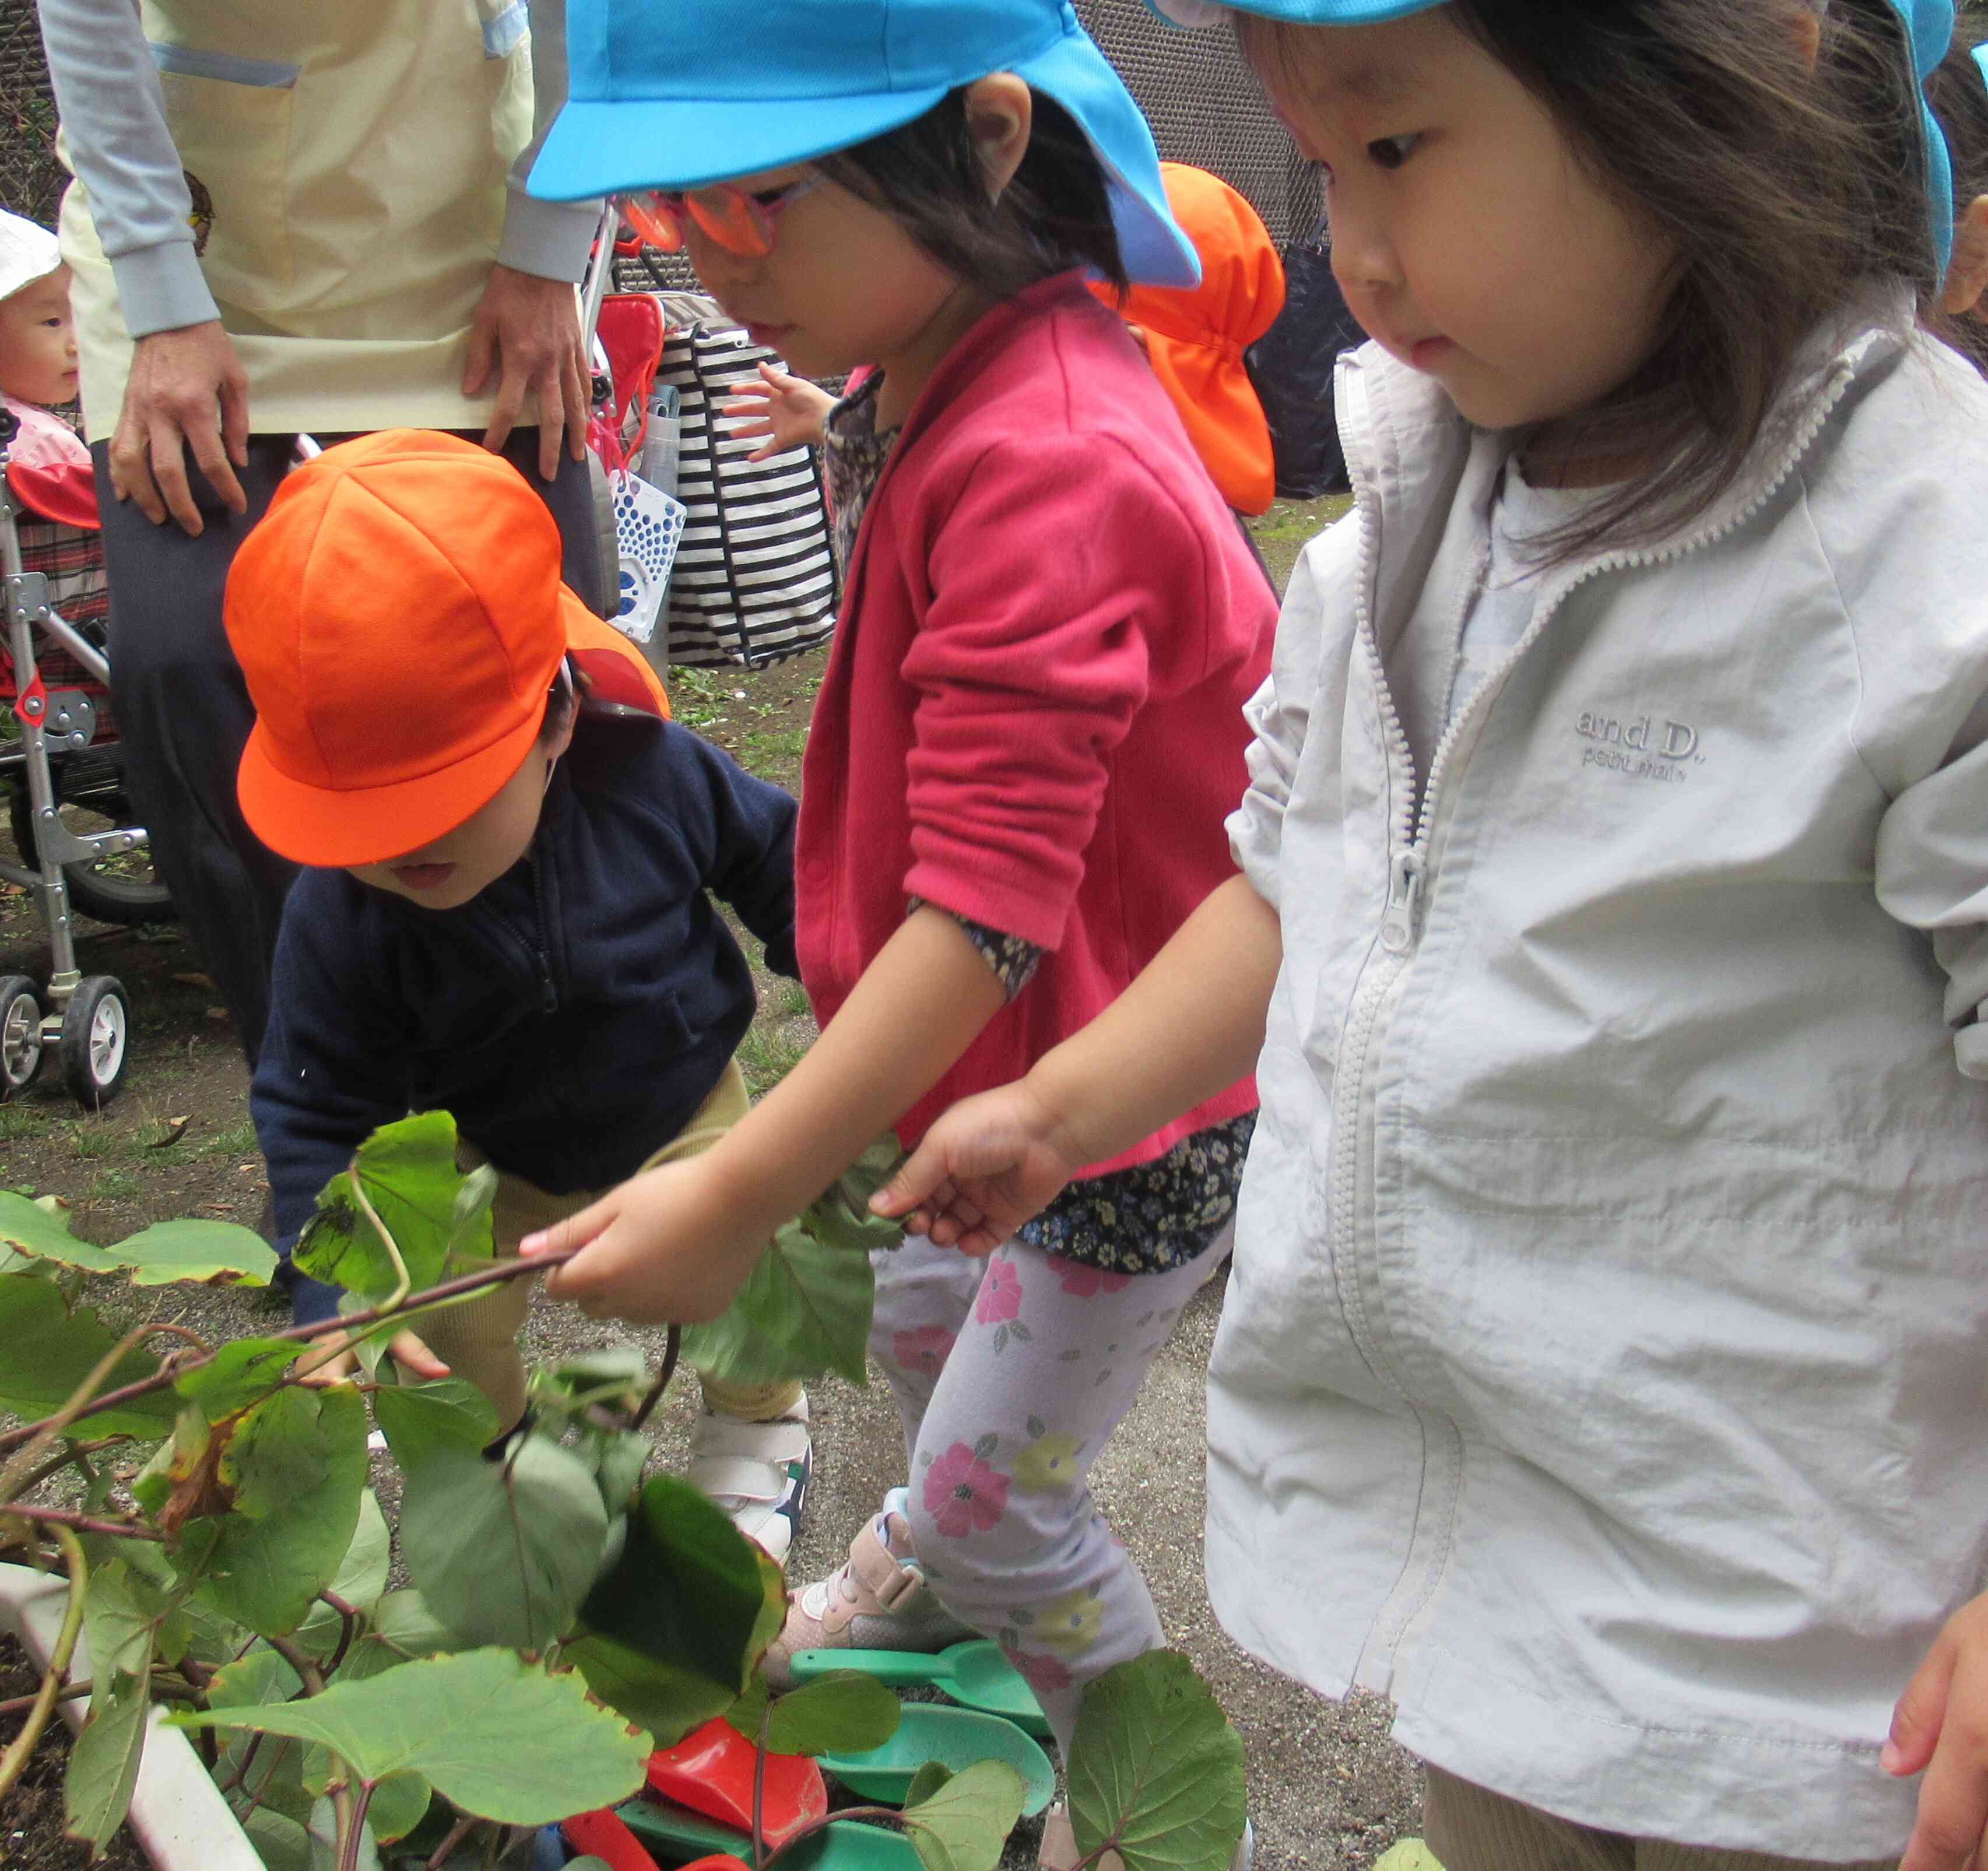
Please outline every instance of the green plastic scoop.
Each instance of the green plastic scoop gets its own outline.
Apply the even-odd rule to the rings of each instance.
[[[658,1863],[677,1865],[713,1853],[726,1852],[747,1863],[752,1857],[749,1836],[669,1803],[637,1798],[616,1811]],[[795,1846],[781,1860],[795,1871],[923,1871],[916,1849],[908,1839],[877,1826],[840,1820]]]
[[[1003,1761],[1019,1772],[1027,1788],[1023,1814],[1035,1815],[1046,1808],[1054,1791],[1054,1771],[1042,1748],[1014,1723],[978,1711],[926,1703],[904,1704],[900,1725],[893,1737],[881,1748],[865,1753],[820,1755],[817,1764],[848,1789],[873,1802],[901,1805],[915,1774],[926,1761],[937,1761],[956,1772],[986,1759]],[[835,1652],[847,1667],[851,1652]]]
[[[981,1640],[958,1643],[935,1654],[876,1650],[816,1650],[799,1652],[789,1660],[793,1677],[797,1684],[840,1670],[855,1670],[892,1686],[915,1685],[938,1688],[963,1707],[1007,1718],[1040,1738],[1048,1738],[1052,1732],[1033,1690],[995,1643]]]

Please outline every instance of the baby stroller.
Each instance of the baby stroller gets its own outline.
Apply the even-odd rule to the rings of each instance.
[[[0,1100],[15,1095],[30,1081],[49,1050],[57,1054],[70,1093],[88,1109],[100,1108],[120,1089],[127,1063],[131,1017],[125,989],[113,976],[83,974],[76,963],[73,912],[124,924],[160,920],[171,916],[170,897],[142,862],[147,835],[132,825],[110,708],[103,621],[108,601],[93,502],[70,471],[8,467],[14,419],[0,410],[0,573],[4,573],[5,629],[0,634],[0,702],[10,703],[17,735],[0,740],[0,763],[20,865],[0,863],[0,876],[32,893],[52,947],[52,971],[44,996],[26,975],[0,975]]]

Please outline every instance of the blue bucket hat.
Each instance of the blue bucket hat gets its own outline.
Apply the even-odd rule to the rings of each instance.
[[[1950,258],[1952,239],[1952,181],[1949,154],[1943,133],[1924,100],[1923,83],[1945,56],[1952,40],[1955,18],[1953,0],[1889,0],[1905,25],[1911,41],[1916,78],[1921,86],[1922,127],[1927,153],[1928,183],[1938,268],[1943,275]],[[1151,10],[1177,25],[1192,27],[1209,24],[1232,12],[1246,12],[1300,24],[1342,26],[1383,23],[1428,9],[1445,0],[1147,0]],[[1820,10],[1826,10],[1827,0],[1820,0]]]
[[[1132,98],[1063,0],[568,0],[568,96],[529,177],[531,194],[563,201],[647,188],[685,189],[806,160],[857,145],[918,118],[955,89],[996,72],[1010,72],[1062,106],[1083,129],[1104,169],[1122,260],[1134,282],[1190,286],[1199,281],[1199,257],[1169,211],[1151,134]]]

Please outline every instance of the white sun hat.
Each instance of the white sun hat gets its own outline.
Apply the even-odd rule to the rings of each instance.
[[[56,271],[63,262],[56,237],[49,230],[16,214],[0,209],[0,299],[4,299]]]

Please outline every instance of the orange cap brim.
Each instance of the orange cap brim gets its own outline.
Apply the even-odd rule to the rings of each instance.
[[[238,770],[237,797],[248,826],[273,852],[299,864],[332,869],[379,863],[419,849],[455,829],[493,799],[519,768],[543,725],[543,706],[530,707],[483,748],[431,772],[384,785],[343,789],[312,785],[286,774],[272,758],[272,742],[259,724],[252,729]],[[576,615],[590,619],[592,614],[570,589],[560,586],[563,639],[552,647],[533,692],[546,694],[575,628]],[[418,689],[406,697],[406,731],[412,737],[421,733]]]

